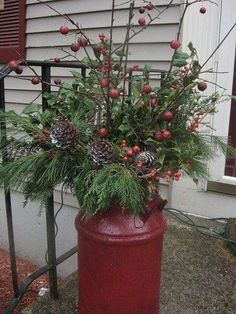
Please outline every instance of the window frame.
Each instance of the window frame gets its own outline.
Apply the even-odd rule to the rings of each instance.
[[[235,35],[236,31],[235,29],[229,36],[219,50],[217,61],[217,72],[227,72],[224,74],[218,74],[216,83],[226,88],[225,94],[231,95],[232,93],[234,74],[234,67],[236,47]],[[207,183],[207,190],[209,191],[222,193],[232,195],[236,195],[236,177],[226,176],[225,173],[225,167],[226,157],[222,154],[217,154],[216,158],[210,163],[209,167],[211,178]],[[218,113],[214,116],[212,125],[214,130],[213,135],[223,136],[228,137],[230,117],[231,107],[231,99],[229,99],[223,103],[218,105]],[[235,18],[234,13],[236,8],[236,4],[234,0],[223,1],[221,4],[221,21],[219,31],[219,42],[223,38],[233,24]],[[218,92],[223,92],[220,88]]]

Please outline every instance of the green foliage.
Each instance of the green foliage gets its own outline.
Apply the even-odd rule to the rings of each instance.
[[[183,52],[180,51],[176,52],[174,57],[173,64],[174,66],[181,67],[186,66],[188,64],[187,60],[191,57],[188,54],[184,52]]]
[[[110,164],[97,171],[87,169],[82,171],[75,179],[75,192],[80,204],[87,214],[95,214],[99,211],[106,209],[114,203],[119,204],[123,209],[131,209],[136,214],[140,213],[143,209],[147,194],[145,193],[146,189],[143,185],[140,179],[129,170],[118,164]]]
[[[205,121],[205,116],[216,113],[216,104],[222,100],[222,95],[215,93],[207,96],[197,88],[200,80],[199,75],[201,69],[196,50],[190,42],[189,53],[176,51],[173,58],[173,67],[166,75],[161,87],[152,87],[148,93],[142,89],[150,85],[151,65],[146,65],[142,71],[130,70],[122,60],[126,54],[126,49],[118,49],[108,57],[109,41],[105,39],[102,45],[103,53],[97,52],[94,59],[87,57],[82,61],[88,68],[86,79],[80,72],[73,71],[73,81],[69,83],[62,83],[55,92],[44,93],[43,97],[47,100],[48,107],[43,113],[37,103],[29,104],[20,115],[13,111],[0,112],[0,123],[6,123],[8,140],[5,139],[5,132],[3,131],[0,149],[4,161],[0,167],[0,184],[8,188],[20,189],[25,194],[26,200],[40,199],[44,204],[52,190],[59,184],[70,189],[76,196],[82,209],[88,214],[95,214],[107,208],[113,203],[117,203],[123,210],[129,208],[136,214],[141,212],[147,199],[152,197],[158,187],[160,178],[177,180],[182,173],[189,175],[196,183],[199,178],[208,178],[207,161],[215,157],[216,150],[226,155],[236,156],[236,150],[228,145],[227,139],[204,134],[199,129],[200,123],[211,129],[211,125]],[[104,151],[95,152],[102,162],[97,165],[91,156],[91,143],[104,140],[109,144]],[[145,165],[138,163],[138,153],[133,150],[136,145],[142,153],[146,151],[152,154],[154,162],[150,161]],[[55,136],[61,137],[65,144],[73,142],[73,131],[77,134],[78,141],[72,147],[60,146]],[[120,96],[112,98],[109,92],[112,88],[120,91]],[[68,129],[54,129],[63,121],[67,123]],[[99,128],[105,128],[107,135],[99,134]],[[163,118],[166,111],[172,115],[171,119]],[[103,79],[108,80],[104,87],[100,87]],[[115,159],[110,158],[114,148]],[[163,137],[166,132],[169,136]],[[158,139],[158,133],[162,138]]]

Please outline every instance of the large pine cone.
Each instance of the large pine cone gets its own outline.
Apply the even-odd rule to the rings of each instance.
[[[115,156],[115,151],[113,146],[107,141],[95,141],[89,144],[89,155],[95,164],[99,166],[111,163],[113,160]]]
[[[146,173],[147,172],[148,172],[154,167],[156,163],[155,156],[151,153],[147,151],[142,151],[144,152],[141,152],[136,156],[135,161],[136,163],[141,162],[143,167],[142,168],[142,172]]]
[[[51,137],[52,141],[52,143],[56,145],[56,147],[58,147],[65,150],[66,149],[73,150],[78,146],[79,140],[79,133],[75,126],[67,120],[62,120],[57,123],[57,124],[53,126],[50,137]]]
[[[17,160],[23,157],[25,157],[29,155],[31,155],[38,152],[39,150],[39,149],[38,145],[33,144],[26,141],[23,141],[16,144],[11,146],[11,145],[8,146],[5,151],[5,158],[10,161]]]

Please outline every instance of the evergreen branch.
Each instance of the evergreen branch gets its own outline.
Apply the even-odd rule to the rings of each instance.
[[[96,172],[94,170],[88,171],[83,171],[75,180],[75,186],[76,194],[87,214],[96,214],[97,212],[109,207],[114,202],[119,205],[124,209],[130,209],[137,214],[143,211],[145,199],[145,188],[142,187],[141,180],[134,176],[131,172],[120,165],[116,164],[112,164],[104,167]],[[85,192],[84,197],[80,196]]]

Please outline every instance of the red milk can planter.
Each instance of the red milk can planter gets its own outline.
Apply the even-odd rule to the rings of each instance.
[[[102,214],[98,214],[87,219],[81,219],[83,212],[78,215],[75,222],[78,233],[78,290],[79,295],[78,314],[159,314],[159,297],[162,253],[163,235],[165,228],[165,221],[161,211],[167,202],[158,197],[147,204],[147,212],[136,217],[127,210],[122,212],[119,206],[115,205],[106,210]]]

